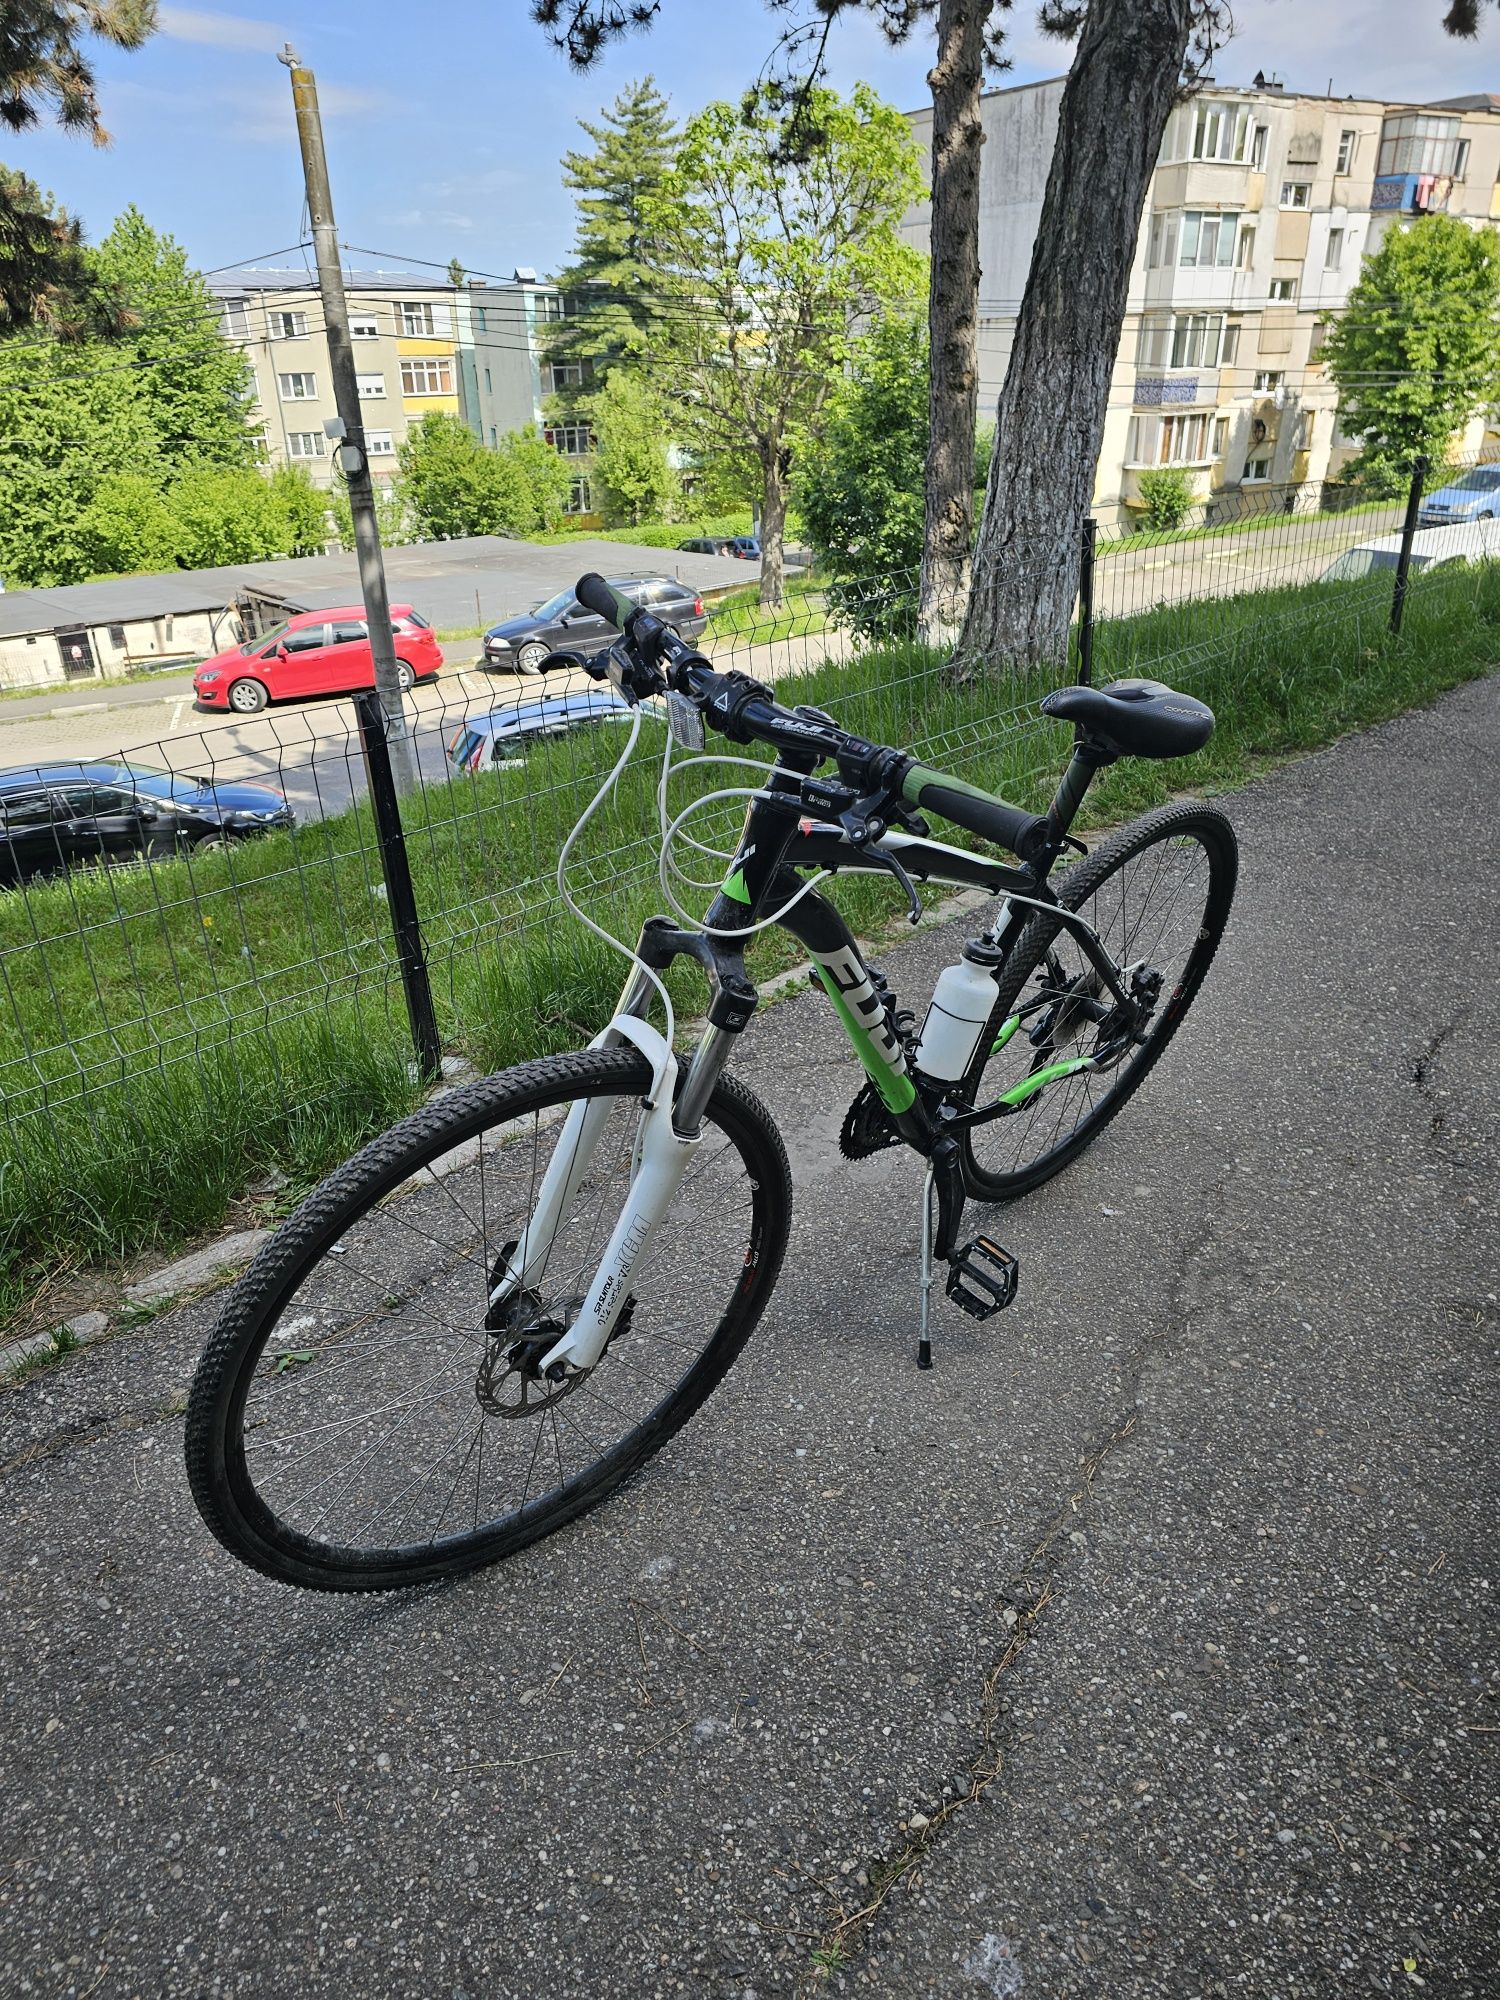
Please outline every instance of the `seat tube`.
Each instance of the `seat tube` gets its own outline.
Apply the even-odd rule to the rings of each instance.
[[[1113,755],[1098,745],[1079,739],[1048,810],[1048,817],[1055,837],[1059,837],[1069,830],[1096,772],[1116,760]]]

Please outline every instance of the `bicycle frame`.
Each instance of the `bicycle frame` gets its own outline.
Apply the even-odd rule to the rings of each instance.
[[[1126,999],[1118,973],[1090,926],[1055,902],[1044,871],[1013,866],[904,830],[892,830],[874,847],[859,847],[836,825],[808,820],[801,811],[799,773],[778,762],[750,807],[729,873],[706,914],[704,932],[680,931],[664,918],[647,922],[614,1014],[591,1046],[605,1049],[633,1043],[652,1061],[652,1091],[644,1103],[629,1194],[574,1322],[545,1355],[542,1367],[593,1368],[602,1354],[629,1292],[631,1275],[676,1195],[698,1141],[706,1105],[759,998],[744,971],[743,950],[761,913],[786,908],[777,921],[802,943],[860,1061],[906,1144],[930,1155],[938,1132],[900,1042],[891,1031],[884,992],[837,907],[813,890],[792,903],[801,870],[888,872],[891,854],[912,879],[952,889],[977,888],[1006,899],[989,935],[1007,956],[1032,909],[1047,909],[1074,933],[1117,999]],[[535,1211],[491,1295],[492,1306],[526,1287],[544,1266],[556,1231],[586,1174],[609,1111],[608,1099],[572,1105],[540,1188]],[[676,1059],[663,1036],[646,1020],[655,990],[652,976],[682,954],[698,958],[709,979],[711,998],[706,1027],[675,1092]]]

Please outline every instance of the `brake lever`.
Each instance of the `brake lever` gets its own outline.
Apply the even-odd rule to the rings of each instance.
[[[864,845],[863,852],[877,859],[882,866],[891,872],[907,895],[909,904],[908,922],[913,925],[919,923],[923,913],[920,898],[912,880],[894,852],[875,843]]]

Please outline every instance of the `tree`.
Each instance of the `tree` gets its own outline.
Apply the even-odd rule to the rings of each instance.
[[[184,470],[165,497],[179,528],[178,560],[183,567],[194,568],[258,561],[292,554],[292,529],[283,500],[271,483],[253,468],[205,464]]]
[[[820,88],[809,99],[811,142],[789,151],[785,113],[758,91],[741,106],[710,104],[686,128],[675,167],[654,207],[654,231],[668,258],[663,317],[643,367],[689,449],[707,457],[724,452],[754,457],[761,487],[761,604],[777,608],[783,601],[783,548],[788,478],[797,441],[813,431],[852,346],[856,316],[918,295],[922,262],[898,237],[896,222],[921,185],[906,120],[859,84],[847,102]]]
[[[85,46],[90,35],[127,49],[138,48],[155,28],[156,0],[6,0],[0,25],[0,123],[18,131],[32,127],[47,110],[65,127],[86,132],[96,145],[108,144]],[[114,316],[108,298],[98,295],[81,260],[81,230],[28,177],[0,166],[0,333],[36,322],[66,335],[109,331]]]
[[[463,286],[466,280],[466,270],[461,261],[455,256],[449,260],[447,267],[447,276],[450,284],[455,288],[459,288]]]
[[[1474,229],[1456,217],[1431,213],[1406,226],[1394,226],[1364,266],[1341,314],[1330,321],[1322,356],[1339,391],[1341,424],[1362,440],[1355,466],[1361,478],[1394,485],[1408,481],[1414,458],[1424,454],[1437,467],[1447,456],[1453,434],[1500,397],[1500,235],[1492,225]]]
[[[562,158],[564,184],[578,196],[574,260],[555,280],[564,298],[564,317],[550,329],[546,352],[554,363],[581,363],[587,380],[561,395],[562,406],[570,409],[585,386],[597,387],[616,367],[636,365],[649,346],[662,309],[657,295],[660,261],[648,217],[671,168],[677,137],[666,100],[649,75],[622,92],[597,124],[579,120],[593,151],[569,151]]]
[[[677,480],[668,457],[667,418],[659,398],[632,374],[616,369],[589,401],[588,409],[599,441],[593,470],[603,490],[610,525],[636,525],[666,516],[677,491]]]
[[[977,661],[1056,662],[1064,657],[1078,581],[1080,535],[1090,501],[1144,197],[1183,73],[1193,24],[1194,0],[1090,0],[1062,97],[1058,129],[1033,254],[996,419],[995,447],[976,550],[960,656]],[[1079,26],[1079,11],[1044,15],[1044,23],[1065,33]]]
[[[177,567],[183,539],[180,521],[156,481],[141,472],[117,471],[104,474],[78,519],[77,536],[88,574],[98,576],[165,571]]]
[[[530,427],[507,436],[496,449],[485,447],[458,415],[433,412],[411,428],[398,451],[402,494],[420,538],[448,539],[476,535],[523,536],[561,521],[572,477],[566,464]]]
[[[330,496],[315,485],[307,468],[300,465],[283,465],[274,470],[268,483],[283,523],[284,542],[278,552],[294,556],[322,554],[330,538]]]
[[[88,261],[102,290],[122,301],[127,317],[118,343],[140,374],[164,458],[169,464],[206,463],[246,466],[253,462],[257,442],[248,418],[255,380],[245,354],[224,337],[218,305],[201,275],[190,267],[185,251],[171,236],[157,233],[133,205],[125,209]]]
[[[909,625],[913,586],[923,553],[924,498],[923,485],[928,423],[928,340],[925,325],[914,312],[883,317],[858,345],[847,374],[830,398],[820,438],[800,457],[796,486],[799,511],[820,566],[832,571],[829,601],[845,621],[866,634],[885,634]]]

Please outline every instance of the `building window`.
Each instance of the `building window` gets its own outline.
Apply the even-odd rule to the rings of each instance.
[[[564,318],[564,301],[561,294],[547,293],[539,296],[538,303],[541,318],[548,322],[558,322]]]
[[[126,636],[124,624],[111,624],[108,628],[108,636],[111,646],[118,650],[124,650],[126,645]]]
[[[584,379],[584,370],[582,362],[551,363],[548,370],[549,386],[550,392],[555,393],[569,387],[581,387]]]
[[[289,456],[294,459],[322,458],[325,454],[324,437],[322,431],[308,432],[288,432],[287,437],[287,448]]]
[[[248,298],[237,297],[221,300],[221,326],[225,337],[232,340],[249,338]]]
[[[1466,138],[1459,138],[1455,145],[1452,172],[1453,178],[1461,181],[1466,178],[1470,149],[1470,141]]]
[[[1320,322],[1313,327],[1310,338],[1308,360],[1309,366],[1321,366],[1321,357],[1326,341],[1328,330],[1326,324]]]
[[[432,337],[447,336],[451,331],[451,314],[446,304],[423,301],[401,301],[397,308],[400,334],[407,337]]]
[[[590,481],[585,477],[579,477],[572,480],[567,503],[564,511],[568,514],[585,514],[593,511]]]
[[[1335,174],[1339,176],[1347,175],[1351,172],[1359,134],[1356,129],[1345,129],[1340,132],[1336,159]]]
[[[402,390],[408,396],[449,395],[453,394],[451,361],[446,357],[425,357],[402,360],[401,365]]]
[[[1169,328],[1164,325],[1142,330],[1142,359],[1150,365],[1165,365],[1175,368],[1214,368],[1230,361],[1238,338],[1238,324],[1226,329],[1223,315],[1194,313],[1176,316]]]
[[[1236,268],[1240,270],[1248,270],[1253,264],[1256,240],[1256,230],[1254,224],[1245,224],[1240,228],[1236,258]]]
[[[317,396],[316,375],[310,372],[280,373],[277,378],[280,397],[284,400],[314,400]]]
[[[1459,138],[1459,120],[1454,117],[1411,113],[1388,118],[1383,122],[1377,165],[1377,175],[1422,174],[1455,175]]]
[[[498,443],[498,430],[496,425],[492,424],[489,428],[489,440],[491,448],[497,447]]]
[[[1210,417],[1206,414],[1166,416],[1160,420],[1154,459],[1157,464],[1201,463],[1207,461]]]
[[[1177,230],[1175,217],[1166,218],[1172,228],[1163,231],[1162,255],[1160,261],[1164,264],[1175,262],[1182,267],[1229,267],[1233,258],[1240,215],[1188,210],[1181,215],[1180,236]],[[1170,239],[1177,237],[1178,251],[1175,260],[1171,254]]]
[[[1280,204],[1282,208],[1305,209],[1310,205],[1311,183],[1303,181],[1283,181],[1281,188]]]
[[[1328,233],[1328,247],[1323,254],[1323,270],[1335,272],[1344,261],[1344,233],[1342,229],[1330,229]]]
[[[383,399],[387,396],[386,381],[384,373],[359,373],[356,378],[358,395],[362,399]]]
[[[583,456],[593,452],[594,440],[591,426],[586,421],[547,426],[544,431],[545,440],[555,450],[565,456]]]
[[[1269,288],[1269,299],[1274,302],[1294,302],[1297,294],[1297,281],[1293,278],[1272,278]]]
[[[1262,370],[1255,373],[1253,380],[1253,393],[1261,394],[1272,393],[1281,387],[1284,380],[1284,372],[1277,370]]]
[[[296,339],[305,338],[307,334],[307,314],[302,311],[276,310],[268,314],[269,335],[273,339]]]
[[[487,365],[484,370],[484,379],[485,391],[487,395],[492,393],[491,370]]]
[[[1229,431],[1229,419],[1226,415],[1215,418],[1213,430],[1212,453],[1215,458],[1221,458],[1226,451]]]
[[[395,450],[392,431],[388,430],[367,430],[365,434],[366,451],[369,457],[394,455]]]
[[[1270,478],[1271,460],[1269,454],[1245,460],[1242,477],[1244,482],[1249,483],[1267,482]]]
[[[1255,170],[1263,169],[1265,161],[1268,135],[1268,127],[1258,124],[1254,130],[1251,146],[1250,164]]]
[[[478,333],[483,333],[487,331],[487,319],[485,307],[477,305],[474,309]]]

